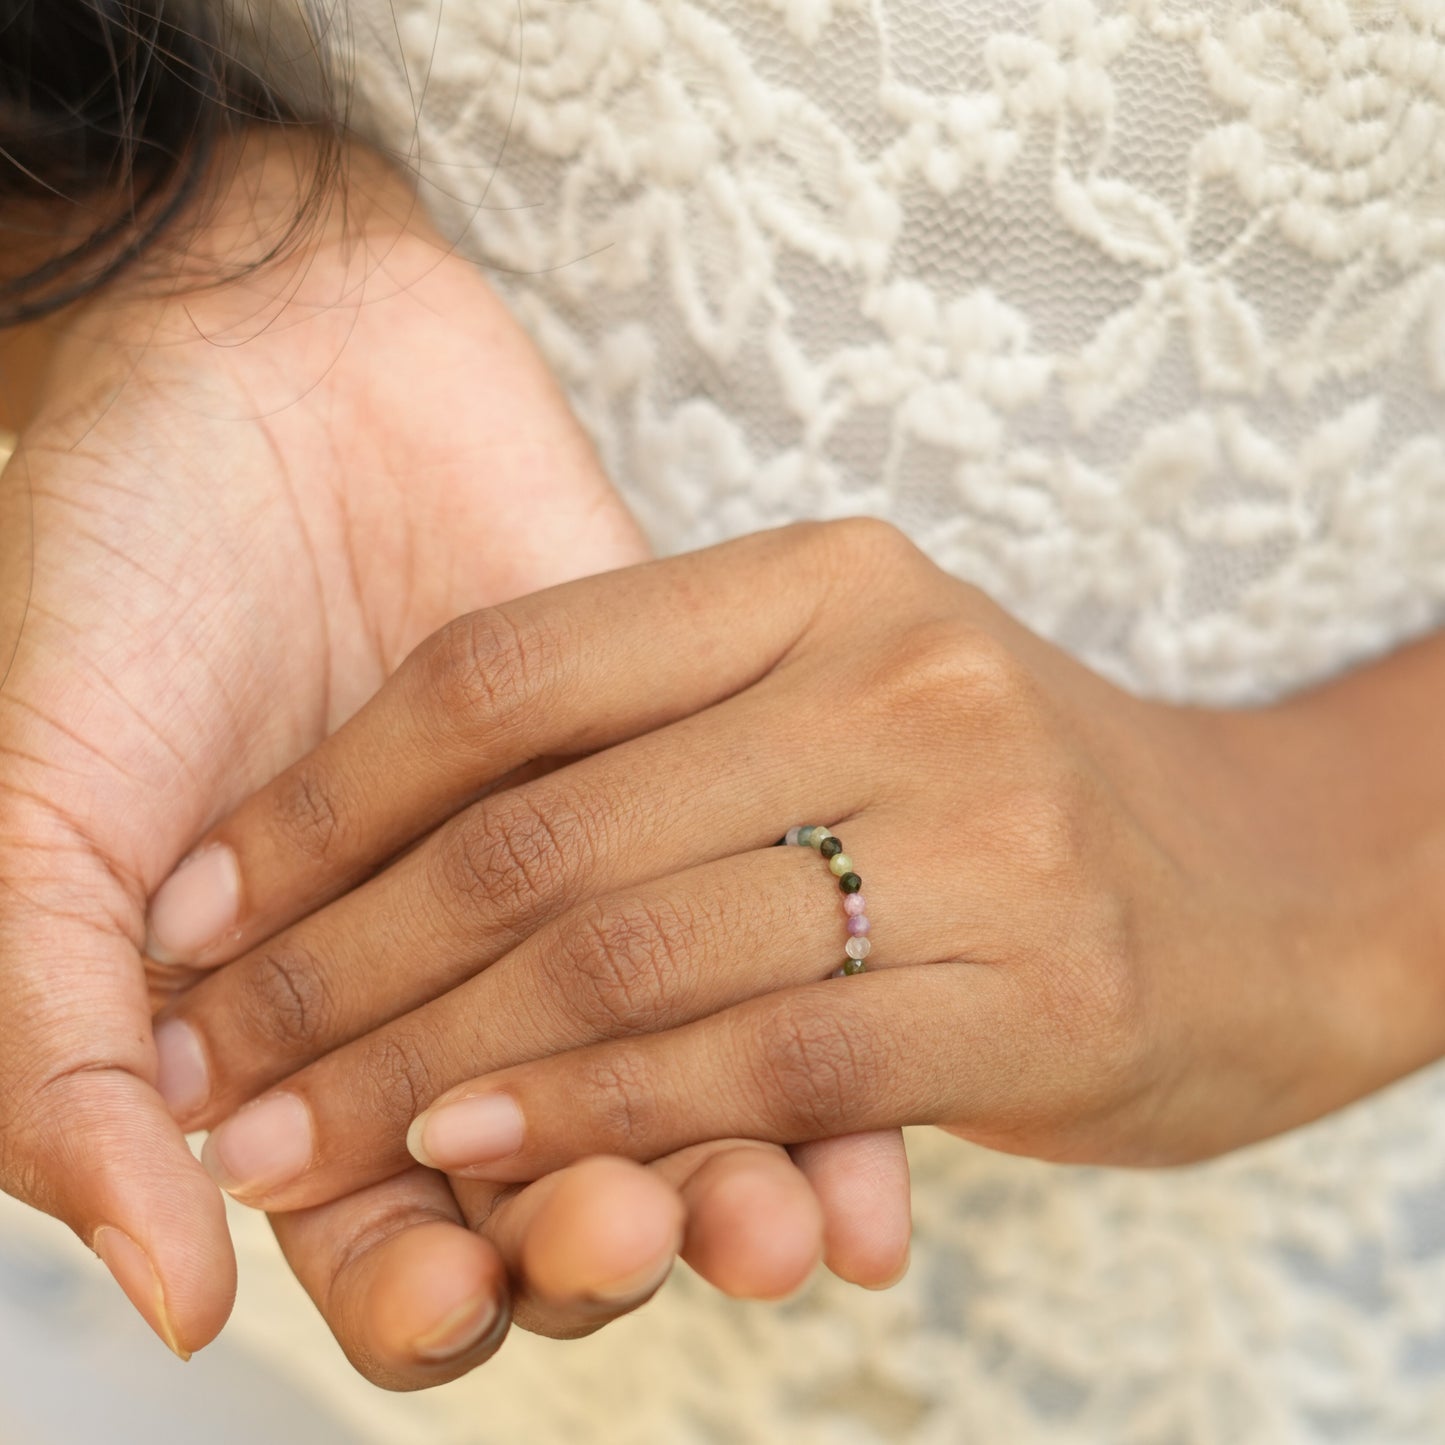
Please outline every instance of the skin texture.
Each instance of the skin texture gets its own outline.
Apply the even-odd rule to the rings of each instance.
[[[310,1207],[406,1168],[412,1156],[462,1177],[515,1186],[598,1151],[645,1161],[728,1134],[789,1143],[906,1124],[933,1124],[990,1147],[1057,1160],[1151,1167],[1196,1161],[1306,1123],[1438,1057],[1445,1046],[1445,949],[1435,883],[1445,865],[1445,775],[1434,744],[1445,644],[1437,638],[1280,707],[1236,714],[1167,707],[1128,697],[1018,625],[981,594],[940,571],[888,525],[858,521],[787,529],[566,586],[453,622],[422,645],[350,724],[210,833],[238,859],[246,915],[273,925],[305,910],[300,891],[367,856],[383,858],[448,787],[461,796],[531,755],[585,755],[507,795],[474,803],[371,882],[219,973],[174,1006],[209,1062],[209,1091],[188,1120],[212,1125],[206,1165],[239,1199],[268,1208]],[[843,942],[841,896],[817,852],[773,846],[783,820],[830,820],[864,878],[876,952],[862,977],[832,980]],[[303,862],[284,800],[300,784],[326,798],[338,851]],[[400,949],[446,994],[400,1017],[412,982],[388,989],[379,963]],[[265,978],[279,968],[309,1007],[282,1036],[267,1021]],[[504,1125],[494,1148],[460,1137],[455,1109],[486,1098]],[[244,1138],[269,1150],[290,1149],[285,1169],[238,1169]],[[370,786],[385,759],[395,786]]]
[[[47,376],[0,489],[0,633],[5,645],[0,707],[0,968],[8,1004],[0,1023],[0,1186],[64,1220],[95,1247],[154,1329],[182,1356],[213,1337],[229,1310],[235,1270],[219,1197],[157,1093],[151,1010],[186,990],[205,970],[144,958],[146,899],[209,825],[323,739],[380,686],[414,645],[452,616],[562,580],[638,560],[647,550],[534,351],[471,266],[446,253],[414,213],[409,191],[361,153],[352,155],[345,210],[332,203],[299,251],[240,279],[198,290],[195,279],[267,252],[293,210],[304,141],[255,136],[217,185],[221,200],[192,237],[172,295],[146,285],[112,293],[13,344],[5,359]],[[820,1213],[837,1153],[826,1156],[817,1193],[775,1144],[724,1141],[646,1170],[624,1160],[589,1160],[525,1191],[459,1187],[417,1167],[334,1203],[274,1221],[287,1256],[360,1370],[393,1389],[433,1384],[467,1370],[496,1348],[510,1318],[557,1335],[584,1333],[643,1300],[684,1241],[706,1262],[739,1227],[738,1189],[783,1196],[784,1259],[748,1253],[724,1287],[768,1295],[806,1275],[823,1249]],[[906,1243],[906,1182],[895,1144],[885,1212]],[[314,799],[290,794],[291,823],[315,841],[325,830]],[[297,900],[311,908],[356,880],[311,869],[316,885]],[[455,798],[437,799],[430,826],[456,810]]]

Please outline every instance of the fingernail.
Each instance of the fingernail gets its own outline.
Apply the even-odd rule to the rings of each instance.
[[[156,1087],[175,1117],[184,1118],[201,1107],[209,1096],[210,1086],[207,1060],[197,1032],[183,1020],[172,1018],[157,1023],[154,1032],[157,1061]]]
[[[202,1152],[202,1164],[221,1187],[236,1196],[263,1194],[291,1181],[307,1167],[313,1152],[310,1112],[299,1096],[278,1092],[243,1108],[211,1133]]]
[[[674,1257],[670,1255],[659,1264],[650,1265],[629,1276],[592,1289],[589,1293],[590,1298],[604,1304],[618,1304],[634,1299],[645,1299],[661,1288],[673,1269]]]
[[[98,1227],[92,1238],[92,1248],[105,1265],[133,1305],[167,1347],[183,1361],[188,1361],[192,1355],[180,1343],[166,1306],[162,1283],[145,1251],[120,1229],[109,1225]]]
[[[908,1274],[911,1264],[911,1247],[905,1254],[903,1262],[899,1270],[890,1279],[878,1284],[866,1287],[877,1292],[885,1291],[892,1288],[901,1282]]]
[[[431,1330],[418,1337],[413,1344],[416,1357],[423,1362],[439,1363],[456,1359],[473,1351],[502,1323],[500,1306],[493,1296],[483,1295],[460,1306],[448,1314]]]
[[[514,1099],[505,1094],[488,1094],[439,1105],[415,1119],[408,1132],[408,1149],[418,1161],[432,1168],[444,1170],[491,1163],[516,1153],[521,1147],[525,1133],[523,1114]]]
[[[150,903],[146,952],[158,962],[172,964],[190,962],[235,924],[240,906],[240,873],[233,849],[220,844],[206,847],[188,857],[161,886]]]

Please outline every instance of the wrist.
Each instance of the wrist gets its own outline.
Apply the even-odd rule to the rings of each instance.
[[[1349,1099],[1361,1096],[1445,1055],[1445,911],[1440,884],[1445,877],[1445,759],[1434,741],[1422,690],[1434,685],[1438,659],[1407,649],[1393,657],[1262,710],[1217,715],[1216,731],[1242,792],[1247,835],[1237,843],[1263,879],[1280,879],[1279,898],[1288,900],[1280,946],[1306,960],[1299,977],[1307,1009],[1323,1019],[1335,1057],[1335,1087]]]

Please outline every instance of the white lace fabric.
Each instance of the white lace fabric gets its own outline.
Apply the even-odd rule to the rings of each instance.
[[[1385,647],[1445,616],[1445,5],[1298,1],[1288,4],[970,0],[449,0],[353,0],[361,105],[375,133],[434,182],[433,208],[496,277],[561,374],[617,478],[664,547],[690,546],[790,517],[868,511],[899,521],[939,560],[1105,672],[1141,691],[1218,703],[1267,697]]]
[[[376,138],[417,164],[440,222],[485,263],[555,367],[614,474],[662,548],[680,549],[795,517],[867,512],[895,519],[938,560],[1099,669],[1143,692],[1212,704],[1272,697],[1445,620],[1445,0],[1117,0],[352,0],[358,114]],[[1156,1175],[1050,1168],[923,1135],[912,1140],[918,1237],[910,1279],[883,1297],[824,1282],[787,1306],[737,1306],[682,1278],[639,1315],[580,1345],[514,1339],[493,1366],[441,1393],[384,1402],[358,1384],[248,1235],[239,1330],[332,1398],[366,1440],[744,1445],[749,1442],[1029,1445],[1438,1445],[1445,1436],[1445,1073],[1435,1069],[1314,1128],[1200,1169]]]

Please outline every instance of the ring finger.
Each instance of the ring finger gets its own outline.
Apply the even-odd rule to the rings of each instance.
[[[492,968],[410,1015],[318,1061],[221,1124],[207,1143],[205,1158],[215,1177],[238,1198],[273,1210],[308,1207],[404,1169],[407,1125],[431,1100],[463,1079],[608,1039],[670,1029],[771,991],[797,986],[846,987],[850,981],[827,978],[844,958],[844,904],[835,880],[810,849],[767,849],[692,870],[639,891],[590,903],[530,938]],[[930,963],[940,939],[921,921],[945,882],[923,841],[904,830],[871,826],[866,818],[848,825],[861,859],[878,859],[875,927],[889,964]],[[968,943],[967,931],[952,925],[953,938]],[[980,951],[997,943],[979,931]]]
[[[568,913],[584,917],[587,902],[700,866],[730,867],[738,855],[775,843],[790,809],[805,795],[837,816],[849,816],[868,802],[847,784],[812,785],[807,768],[748,778],[748,796],[740,794],[742,769],[716,767],[701,784],[678,792],[674,779],[697,773],[695,759],[719,757],[723,721],[704,715],[579,762],[476,804],[368,884],[208,977],[178,998],[157,1021],[158,1087],[186,1128],[206,1127],[270,1084],[459,985]],[[747,699],[726,729],[751,736],[771,710],[765,700]],[[750,897],[766,905],[776,892],[760,878],[741,880]],[[818,884],[813,901],[821,932],[824,912],[816,903],[829,891]],[[808,756],[804,738],[793,755]]]

